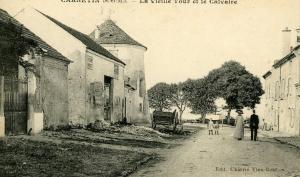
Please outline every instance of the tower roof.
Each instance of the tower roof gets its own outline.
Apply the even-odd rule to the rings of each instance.
[[[90,35],[90,37],[94,39],[97,43],[102,44],[126,44],[140,46],[146,49],[148,48],[135,40],[131,37],[124,31],[119,27],[111,20],[106,20],[106,21],[97,27],[98,28],[100,32],[98,37],[96,40],[95,35],[95,29]]]

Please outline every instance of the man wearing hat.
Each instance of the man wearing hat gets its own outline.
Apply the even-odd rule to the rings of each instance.
[[[250,118],[250,122],[251,136],[251,140],[252,140],[256,141],[257,139],[257,130],[259,126],[259,119],[258,115],[255,114],[255,110],[253,108],[253,113]]]

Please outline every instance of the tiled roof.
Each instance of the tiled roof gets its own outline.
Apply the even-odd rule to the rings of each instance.
[[[300,49],[300,45],[298,45],[292,49],[290,53],[281,59],[272,66],[275,68],[277,68],[281,66],[288,61],[294,58],[295,57],[296,57],[295,53],[293,52],[298,50]]]
[[[96,40],[95,35],[95,29],[90,35],[90,37],[94,39],[97,43],[102,44],[124,44],[135,45],[140,46],[146,49],[148,48],[136,41],[132,38],[125,32],[119,27],[111,20],[106,20],[106,21],[97,27],[99,29],[100,33],[98,38]]]
[[[117,62],[121,63],[125,65],[125,63],[113,55],[108,51],[104,48],[91,39],[88,35],[82,33],[66,25],[51,17],[39,11],[37,11],[59,26],[76,38],[80,41],[89,49],[93,51],[109,58]]]
[[[33,40],[37,43],[39,47],[47,51],[46,53],[45,51],[45,55],[48,56],[65,61],[70,62],[70,60],[65,57],[60,53],[52,47],[49,45],[39,37],[32,32],[11,16],[4,10],[2,9],[0,9],[0,20],[6,23],[10,22],[17,26],[22,27],[23,33],[22,35],[26,38]]]

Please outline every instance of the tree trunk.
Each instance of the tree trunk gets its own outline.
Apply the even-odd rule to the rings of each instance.
[[[205,124],[205,120],[206,114],[205,113],[201,113],[201,115],[202,123]]]
[[[179,122],[181,125],[182,121],[182,117],[183,111],[181,110],[179,110]]]

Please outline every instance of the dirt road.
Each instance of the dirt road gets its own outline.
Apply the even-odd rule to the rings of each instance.
[[[300,150],[288,145],[282,144],[270,138],[260,136],[258,142],[250,141],[248,129],[247,131],[246,129],[245,140],[241,141],[237,141],[232,138],[233,131],[234,129],[230,127],[222,127],[220,131],[220,135],[208,135],[206,131],[201,131],[194,135],[181,146],[170,150],[170,151],[162,162],[151,165],[137,171],[136,173],[132,174],[132,177],[220,177],[241,177],[245,176],[254,177],[272,177],[283,176],[300,177]]]

